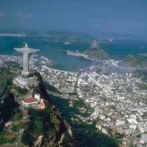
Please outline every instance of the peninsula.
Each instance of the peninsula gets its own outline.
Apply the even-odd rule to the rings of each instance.
[[[95,61],[102,60],[108,60],[109,58],[109,56],[106,52],[99,48],[99,44],[97,40],[95,39],[91,42],[90,49],[88,49],[83,52],[75,51],[77,52],[69,51],[68,49],[67,54],[70,55],[80,57],[82,57],[86,59],[93,60],[97,60]]]

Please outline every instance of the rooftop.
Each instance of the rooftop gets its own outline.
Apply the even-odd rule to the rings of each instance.
[[[40,101],[39,100],[33,97],[34,98],[28,98],[21,100],[25,103],[32,103]]]

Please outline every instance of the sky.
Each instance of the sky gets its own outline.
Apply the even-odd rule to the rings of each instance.
[[[0,0],[0,30],[12,30],[10,29],[18,30],[41,31],[46,32],[50,30],[60,30],[84,33],[95,35],[99,33],[129,34],[140,37],[147,38],[147,0]]]

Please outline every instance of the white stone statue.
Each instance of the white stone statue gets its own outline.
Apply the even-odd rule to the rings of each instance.
[[[35,53],[40,50],[36,49],[29,48],[27,43],[25,43],[25,47],[21,48],[13,48],[18,52],[24,53],[23,54],[23,68],[22,75],[27,76],[25,75],[29,75],[29,58],[30,54]]]

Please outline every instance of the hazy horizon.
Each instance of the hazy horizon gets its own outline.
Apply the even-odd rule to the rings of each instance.
[[[76,0],[72,1],[66,0],[53,0],[55,1],[47,0],[30,0],[32,1],[26,0],[25,1],[15,0],[11,1],[7,0],[0,0],[0,30],[21,30],[42,32],[46,32],[52,30],[62,31],[66,31],[80,33],[85,33],[93,36],[108,35],[123,35],[141,38],[147,38],[147,11],[146,7],[147,5],[147,1],[143,0]]]

